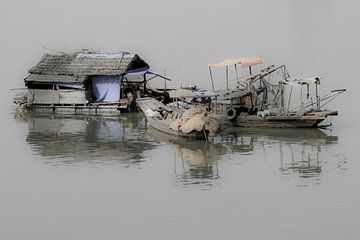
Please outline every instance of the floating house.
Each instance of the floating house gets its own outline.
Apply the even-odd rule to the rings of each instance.
[[[149,71],[149,65],[136,54],[126,52],[114,53],[113,54],[84,51],[73,53],[45,54],[41,59],[39,63],[28,71],[29,75],[25,79],[25,84],[28,90],[27,95],[26,108],[31,111],[42,112],[71,113],[76,113],[91,114],[104,113],[117,114],[123,111],[134,111],[136,108],[136,98],[151,95],[152,91],[147,85],[147,78],[151,79],[162,76]]]

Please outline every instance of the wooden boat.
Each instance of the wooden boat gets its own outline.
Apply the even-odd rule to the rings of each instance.
[[[323,111],[315,112],[311,111],[313,112],[306,113],[299,115],[280,115],[261,117],[255,115],[247,114],[249,113],[240,114],[230,122],[235,126],[244,127],[249,127],[268,128],[266,127],[275,128],[310,128],[321,127],[319,124],[323,121],[329,116],[333,116],[337,115],[337,111]]]
[[[193,94],[189,93],[184,97],[180,97],[170,92],[170,96],[176,96],[177,99],[194,104],[193,99],[198,99],[195,104],[200,104],[205,103],[210,112],[230,125],[242,127],[279,128],[310,128],[321,127],[320,123],[330,116],[337,116],[339,112],[323,108],[338,95],[346,91],[345,89],[341,89],[333,90],[329,93],[321,97],[318,90],[320,83],[320,78],[316,77],[306,78],[291,78],[284,64],[278,67],[272,65],[254,74],[251,68],[254,65],[262,63],[261,58],[251,57],[245,58],[229,59],[209,65],[212,88],[212,92],[200,94],[193,90]],[[212,67],[226,67],[226,90],[216,90],[213,79]],[[238,73],[237,65],[249,68],[249,74],[241,78]],[[235,79],[230,79],[229,67],[234,65]],[[292,102],[295,94],[301,99],[294,105]],[[230,80],[234,80],[236,83],[232,89],[229,84]]]
[[[144,112],[150,127],[162,132],[172,135],[181,137],[197,139],[208,139],[209,136],[213,136],[219,129],[219,124],[215,120],[208,117],[205,109],[198,109],[198,113],[194,115],[188,114],[189,110],[169,108],[162,103],[157,100],[153,98],[142,98],[137,100],[137,103],[140,109]],[[191,125],[195,122],[194,127],[187,125],[185,130],[185,121],[187,121],[186,123]],[[192,120],[192,123],[188,122]]]

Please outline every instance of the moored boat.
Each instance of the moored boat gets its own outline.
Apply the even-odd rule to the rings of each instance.
[[[196,101],[196,105],[205,103],[210,113],[215,115],[226,123],[234,126],[245,127],[276,128],[314,128],[324,126],[320,125],[328,116],[337,116],[339,112],[332,110],[328,110],[324,108],[329,102],[347,90],[338,88],[323,96],[319,95],[320,77],[302,78],[291,78],[287,70],[285,64],[277,67],[273,65],[253,74],[252,66],[263,63],[261,59],[256,57],[248,57],[244,58],[228,59],[213,64],[209,64],[209,68],[212,87],[212,91],[205,93],[199,94],[195,91],[186,94],[170,93],[170,97],[173,96],[177,99],[194,105],[194,99],[201,99]],[[216,90],[215,88],[213,69],[219,67],[225,67],[226,71],[226,90]],[[239,77],[238,69],[238,65],[249,68],[249,75]],[[235,78],[230,79],[230,67],[233,66]],[[294,104],[294,96],[301,99]],[[230,82],[236,82],[232,88]]]
[[[149,124],[149,126],[157,130],[168,134],[177,136],[182,137],[198,139],[208,139],[208,137],[214,136],[219,130],[219,125],[217,121],[209,117],[206,110],[202,108],[185,109],[180,109],[172,108],[168,107],[154,98],[142,98],[138,99],[137,103],[139,107],[144,113]]]

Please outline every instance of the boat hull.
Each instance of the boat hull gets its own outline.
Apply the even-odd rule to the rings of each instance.
[[[302,116],[286,117],[278,116],[262,118],[258,117],[255,115],[249,115],[247,116],[237,116],[234,120],[230,121],[233,126],[241,127],[264,128],[314,128],[318,127],[321,122],[326,119],[323,117],[312,117]]]
[[[230,121],[231,125],[240,127],[261,128],[315,128],[319,127],[319,124],[325,120],[329,116],[335,116],[338,114],[337,111],[331,111],[326,110],[322,111],[312,111],[302,114],[285,115],[267,116],[263,118],[256,115],[252,115],[245,113],[240,114],[234,119]]]
[[[169,135],[191,139],[202,139],[202,140],[207,138],[206,131],[193,131],[188,133],[184,133],[180,131],[175,130],[170,127],[171,123],[178,118],[181,114],[182,116],[183,110],[177,109],[169,109],[165,105],[154,99],[149,98],[138,99],[137,103],[140,108],[145,114],[146,119],[150,127],[158,131],[165,133]],[[160,108],[164,109],[168,109],[170,115],[166,117],[161,116],[157,117],[146,114],[146,110],[160,109]]]
[[[146,116],[146,119],[149,125],[149,126],[158,131],[165,133],[169,135],[177,136],[185,138],[194,139],[202,139],[200,140],[206,139],[205,133],[201,132],[184,133],[177,131],[174,130],[170,128],[170,123],[166,122],[166,120],[156,120],[150,117]]]

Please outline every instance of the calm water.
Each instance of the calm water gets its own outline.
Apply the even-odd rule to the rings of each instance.
[[[26,141],[35,158],[42,162],[51,166],[73,166],[87,164],[92,164],[100,166],[115,165],[127,168],[132,167],[139,169],[146,167],[146,162],[157,161],[165,161],[164,165],[174,164],[167,175],[174,176],[173,182],[175,186],[179,186],[207,190],[221,186],[221,171],[220,166],[225,162],[230,165],[241,165],[256,162],[260,165],[269,165],[269,170],[278,172],[278,177],[298,186],[308,186],[321,184],[321,177],[323,172],[328,172],[327,168],[333,169],[337,173],[345,173],[349,170],[347,156],[332,151],[338,143],[338,136],[332,132],[315,129],[265,129],[227,128],[224,133],[209,142],[178,138],[164,134],[148,127],[146,120],[140,112],[136,114],[124,114],[120,117],[70,116],[35,114],[16,114],[15,119],[21,124],[27,125]],[[153,153],[163,152],[160,157]]]
[[[0,2],[0,64],[1,68],[0,111],[0,239],[257,239],[360,239],[360,184],[359,112],[356,106],[360,101],[358,71],[360,47],[360,5],[358,1],[311,0],[195,1],[143,1],[50,1],[38,0],[23,2],[5,0]],[[117,118],[106,118],[82,116],[22,115],[15,112],[11,102],[14,92],[9,89],[22,87],[27,69],[37,62],[44,51],[60,50],[71,51],[88,47],[111,52],[125,50],[139,53],[151,65],[153,70],[173,78],[172,85],[179,86],[182,78],[184,84],[196,84],[201,87],[211,87],[206,65],[228,57],[258,56],[263,58],[265,67],[271,64],[286,64],[291,76],[320,76],[322,93],[338,88],[348,88],[347,92],[327,107],[340,110],[340,115],[332,120],[334,127],[332,131],[316,130],[276,130],[230,129],[210,143],[176,139],[149,129],[141,114],[123,115]],[[222,69],[214,72],[217,88],[226,87]]]
[[[357,239],[357,227],[360,220],[359,202],[360,194],[358,189],[360,164],[357,160],[358,151],[350,148],[357,137],[346,131],[336,132],[317,130],[264,130],[228,128],[225,134],[216,138],[213,143],[177,139],[148,128],[146,121],[141,114],[124,114],[118,118],[106,118],[85,116],[27,115],[13,114],[13,124],[17,129],[8,140],[18,143],[18,150],[5,153],[2,162],[1,175],[2,239],[91,239],[120,237],[127,239],[186,238],[211,239],[219,238],[274,239]]]

